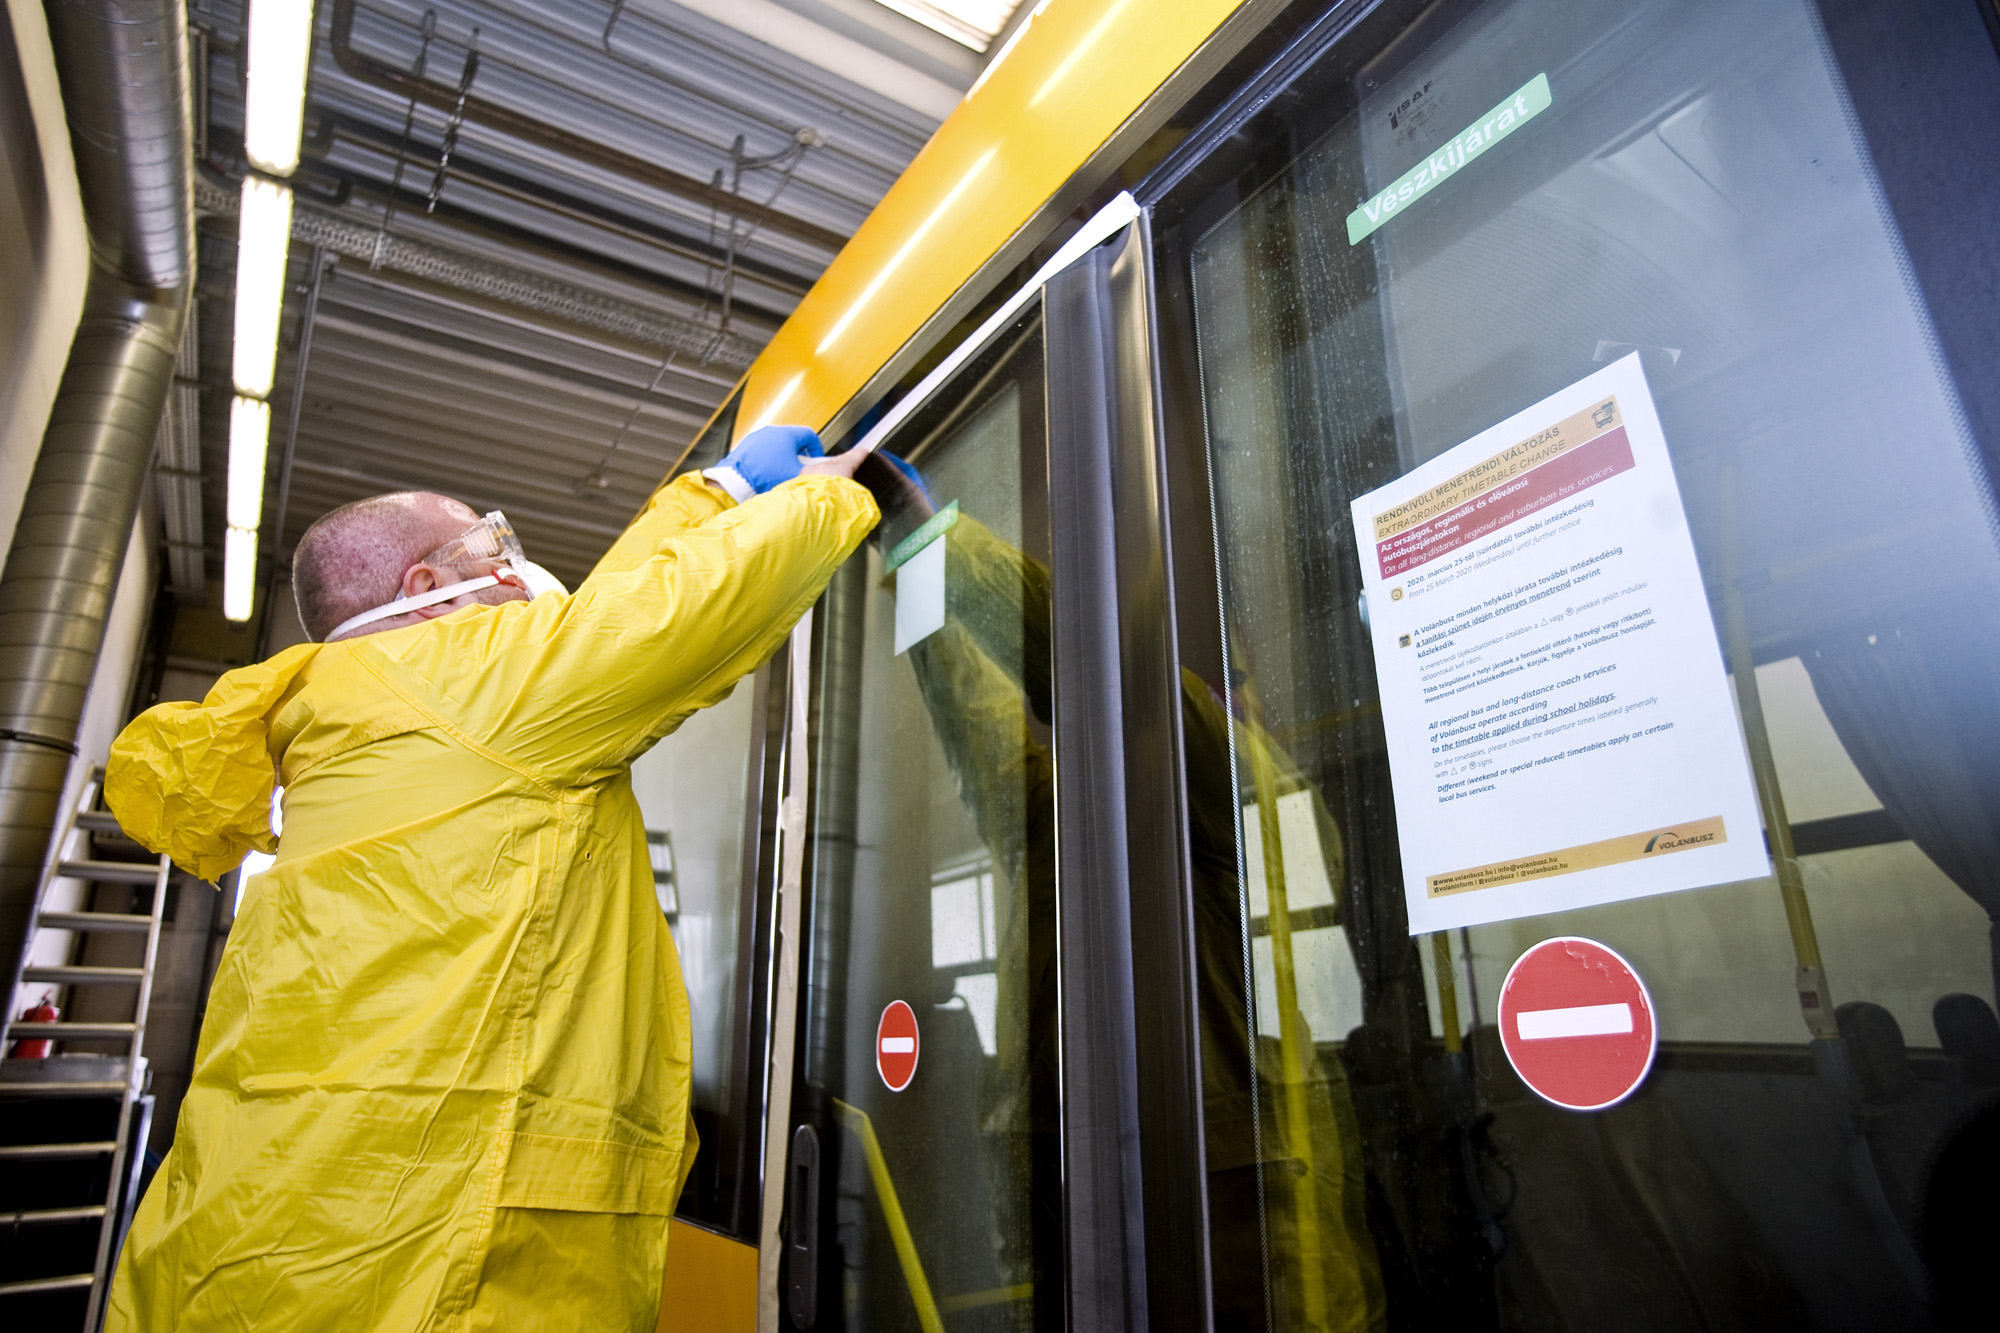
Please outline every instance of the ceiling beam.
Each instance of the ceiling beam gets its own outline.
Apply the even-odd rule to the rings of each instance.
[[[323,246],[330,252],[503,300],[508,304],[640,341],[667,351],[740,369],[747,368],[763,344],[712,329],[686,318],[656,310],[515,265],[504,264],[446,246],[381,232],[378,228],[300,199],[293,210],[293,239]],[[238,207],[238,195],[197,175],[196,211],[234,218]]]
[[[780,233],[813,243],[832,253],[841,249],[847,238],[840,233],[743,198],[729,191],[478,97],[461,94],[456,88],[421,78],[353,49],[351,42],[356,0],[334,0],[330,45],[339,68],[354,79],[486,125],[512,137],[545,146],[578,161],[591,163]]]

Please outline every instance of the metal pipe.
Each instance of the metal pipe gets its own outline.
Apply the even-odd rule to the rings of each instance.
[[[478,121],[511,137],[546,146],[576,161],[588,162],[712,208],[735,211],[741,218],[837,253],[848,238],[837,232],[764,206],[739,200],[727,190],[527,116],[479,97],[463,97],[463,118]],[[418,77],[354,50],[351,42],[355,8],[354,0],[334,0],[330,42],[337,65],[352,78],[450,112],[461,105],[458,88]]]
[[[944,1327],[908,1222],[870,1117],[859,1109],[835,1098],[833,1105],[843,1121],[861,1144],[870,1175],[920,1327],[926,1333],[944,1333]]]
[[[1761,811],[1796,961],[1796,987],[1804,1022],[1815,1041],[1831,1042],[1839,1039],[1837,1021],[1774,758],[1765,721],[1740,584],[1739,476],[1735,464],[1728,464],[1722,471],[1722,573],[1725,639]]]
[[[1326,1256],[1320,1225],[1319,1185],[1309,1085],[1321,1079],[1312,1031],[1300,1008],[1278,789],[1278,776],[1253,679],[1246,670],[1242,688],[1248,720],[1238,733],[1238,743],[1248,760],[1258,816],[1259,843],[1268,914],[1279,1048],[1280,1112],[1285,1129],[1287,1157],[1305,1167],[1291,1188],[1303,1295],[1303,1325],[1315,1329],[1328,1327]],[[1446,1018],[1446,1031],[1456,1031],[1456,1012]],[[1451,983],[1448,970],[1440,973],[1440,989]]]
[[[189,73],[183,0],[51,0],[46,8],[93,258],[81,318],[0,579],[0,958],[17,959],[75,748],[75,738],[148,471],[155,434],[174,374],[193,271]]]

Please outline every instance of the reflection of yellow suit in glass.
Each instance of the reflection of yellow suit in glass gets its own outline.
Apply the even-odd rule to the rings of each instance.
[[[459,611],[438,620],[329,645],[306,644],[225,676],[203,704],[162,704],[131,724],[113,747],[106,796],[129,834],[205,879],[230,871],[252,846],[277,852],[276,866],[249,884],[218,971],[174,1145],[137,1213],[117,1271],[109,1330],[648,1329],[656,1323],[668,1222],[691,1158],[688,1002],[658,903],[628,763],[768,657],[878,516],[866,490],[841,478],[801,478],[741,506],[693,476],[665,487],[575,594]],[[283,841],[273,842],[267,819],[274,778],[286,787]]]
[[[1374,1246],[1366,1228],[1358,1130],[1339,1061],[1320,1059],[1296,1007],[1281,1016],[1288,1040],[1275,1042],[1252,1035],[1246,977],[1247,927],[1237,855],[1240,798],[1232,776],[1232,751],[1250,800],[1309,787],[1262,728],[1234,721],[1197,676],[1183,678],[1183,713],[1201,989],[1200,1022],[1212,1208],[1232,1222],[1216,1229],[1214,1260],[1218,1327],[1262,1326],[1268,1298],[1271,1328],[1360,1332],[1383,1327],[1386,1308]],[[1000,1058],[1004,1068],[1029,1046],[1026,995],[1054,993],[1053,957],[1028,955],[1021,889],[1053,895],[1052,760],[1034,719],[1049,719],[1049,586],[1047,570],[963,516],[947,533],[947,625],[909,651],[928,712],[970,810],[1011,892],[1000,932]],[[1315,795],[1322,845],[1339,858],[1339,833]],[[1262,1212],[1264,1232],[1242,1223]],[[1337,865],[1329,867],[1329,883],[1344,881]],[[1054,1053],[1052,1039],[1032,1047]]]

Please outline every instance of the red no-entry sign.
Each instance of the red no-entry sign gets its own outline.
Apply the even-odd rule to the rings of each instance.
[[[1600,943],[1576,937],[1556,937],[1533,946],[1514,963],[1503,984],[1499,1002],[1499,1020],[1504,1049],[1515,1071],[1532,1090],[1557,1106],[1584,1111],[1602,1110],[1627,1098],[1649,1073],[1657,1047],[1657,1029],[1649,994],[1635,970],[1622,956]]]
[[[876,1061],[879,1075],[891,1092],[899,1092],[905,1089],[913,1078],[919,1060],[919,1034],[916,1015],[905,1001],[897,1000],[891,1002],[884,1010],[879,1021],[876,1045]]]

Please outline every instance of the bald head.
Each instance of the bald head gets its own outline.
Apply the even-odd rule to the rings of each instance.
[[[348,618],[391,601],[400,593],[405,573],[426,555],[465,531],[480,517],[465,504],[434,492],[404,492],[372,497],[337,508],[317,520],[300,539],[293,561],[293,588],[302,624],[315,642]]]

